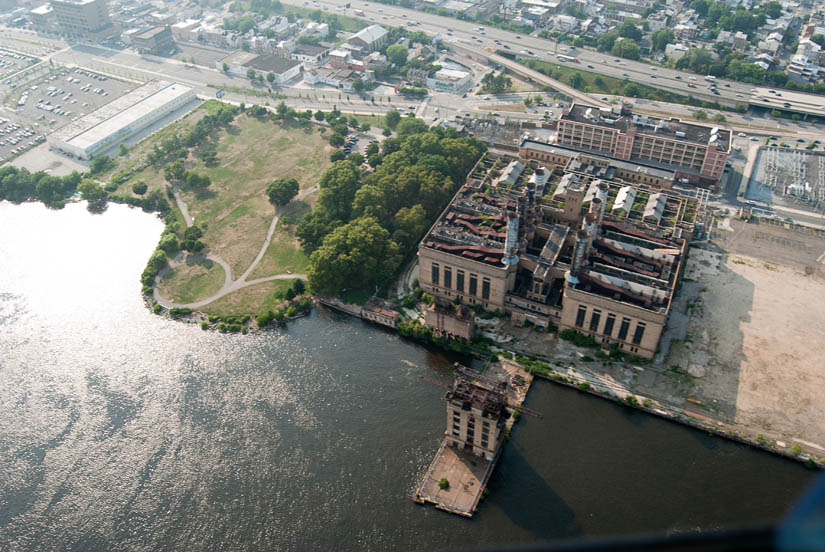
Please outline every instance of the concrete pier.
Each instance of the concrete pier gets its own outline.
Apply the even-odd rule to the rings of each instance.
[[[474,454],[470,448],[460,449],[449,445],[446,437],[442,442],[422,481],[416,490],[412,500],[421,504],[432,504],[437,508],[454,514],[470,517],[474,514],[507,440],[505,436],[496,450],[494,456],[490,459]],[[502,363],[490,365],[484,375],[488,377],[507,380],[508,384],[505,391],[508,404],[512,407],[521,407],[532,382],[532,377],[518,364],[502,359]],[[507,436],[515,420],[513,415],[505,423]],[[443,478],[450,482],[448,487],[442,489],[439,484]]]

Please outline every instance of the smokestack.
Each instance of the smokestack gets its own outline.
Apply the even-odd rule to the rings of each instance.
[[[502,259],[502,263],[506,266],[511,266],[516,265],[519,261],[518,252],[519,244],[518,240],[519,218],[515,213],[510,212],[508,215],[507,234],[505,244],[505,250]]]
[[[570,271],[565,274],[565,279],[569,284],[574,285],[578,283],[579,281],[577,277],[583,265],[586,251],[589,239],[589,234],[583,229],[577,232],[575,247]]]
[[[597,197],[594,197],[591,202],[590,207],[590,214],[593,214],[596,218],[595,225],[595,229],[597,235],[600,231],[601,227],[601,222],[603,217],[604,211],[605,206],[603,200]]]
[[[596,227],[596,222],[598,218],[596,214],[591,211],[585,214],[584,219],[583,229],[587,232],[591,239],[595,236],[597,228]]]
[[[608,196],[608,185],[602,181],[597,188],[596,196],[601,202],[601,206],[600,210],[598,214],[597,227],[597,232],[601,232],[601,228],[604,215],[606,207]]]

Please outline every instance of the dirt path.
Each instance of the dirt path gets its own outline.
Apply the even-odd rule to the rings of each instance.
[[[225,280],[220,290],[211,296],[196,302],[184,304],[174,302],[159,295],[157,280],[171,270],[171,266],[161,272],[156,279],[153,292],[154,300],[165,308],[190,308],[194,309],[202,307],[229,294],[249,286],[269,281],[285,279],[307,279],[306,274],[284,274],[265,277],[247,281],[247,277],[253,272],[264,256],[272,240],[280,218],[280,211],[276,208],[276,212],[270,224],[266,238],[256,257],[250,265],[238,279],[233,281],[231,269],[228,263],[218,256],[206,255],[201,257],[219,264],[225,270]],[[193,222],[186,205],[175,187],[174,194],[176,202],[184,217],[187,226],[191,226]],[[320,187],[317,185],[300,192],[292,201],[299,201],[317,191]]]

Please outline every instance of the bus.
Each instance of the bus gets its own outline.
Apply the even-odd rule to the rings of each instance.
[[[711,75],[708,75],[704,77],[704,80],[712,82],[716,80],[716,77]]]
[[[558,60],[565,62],[572,62],[579,63],[579,62],[578,58],[570,56],[559,54],[557,57]]]

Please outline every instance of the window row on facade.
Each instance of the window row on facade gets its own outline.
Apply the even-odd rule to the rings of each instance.
[[[616,314],[609,312],[606,313],[602,325],[602,310],[597,308],[588,309],[586,305],[579,305],[575,322],[575,326],[582,329],[586,329],[590,332],[627,342],[632,322],[631,318],[624,316],[619,320]],[[646,322],[638,321],[633,332],[630,342],[635,345],[641,344],[646,328]],[[588,320],[588,310],[592,311],[591,312]]]
[[[459,293],[466,293],[473,296],[480,297],[485,300],[490,299],[490,286],[491,280],[487,277],[482,277],[481,294],[478,293],[478,282],[479,278],[477,274],[469,273],[468,278],[465,282],[466,272],[460,268],[455,271],[455,282],[453,282],[453,268],[449,266],[443,266],[443,275],[439,263],[432,263],[431,274],[432,285],[454,290]]]

